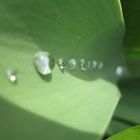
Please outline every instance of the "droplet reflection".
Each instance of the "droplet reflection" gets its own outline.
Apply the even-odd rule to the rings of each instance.
[[[103,62],[99,62],[98,66],[98,70],[99,68],[101,70],[104,66]]]
[[[37,54],[36,54],[33,61],[35,67],[40,74],[44,75],[48,75],[52,73],[52,70],[55,64],[54,58],[47,52],[41,52]]]
[[[85,59],[81,59],[80,62],[80,68],[82,71],[86,71],[87,69],[87,63]]]
[[[92,68],[95,69],[96,68],[98,64],[97,61],[93,60],[92,63]]]
[[[16,75],[16,74],[15,70],[14,70],[10,68],[6,70],[6,74],[9,80],[9,81],[14,82],[16,82],[16,78],[17,80]]]
[[[72,70],[76,69],[77,65],[77,64],[76,60],[72,58],[73,59],[71,59],[68,61],[69,69]]]
[[[65,70],[66,66],[66,60],[63,58],[61,58],[57,60],[57,64],[58,64],[60,70],[63,71]]]
[[[121,76],[124,74],[124,70],[123,66],[117,66],[117,67],[115,71],[116,75]]]

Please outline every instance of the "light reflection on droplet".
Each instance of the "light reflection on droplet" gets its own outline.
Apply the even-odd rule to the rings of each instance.
[[[71,59],[68,61],[69,69],[72,70],[76,69],[77,65],[77,64],[76,60],[72,58],[73,59]]]
[[[58,64],[60,70],[64,71],[66,67],[66,60],[63,58],[61,58],[57,60],[57,64]]]
[[[52,73],[52,70],[55,64],[54,58],[47,52],[39,52],[41,53],[37,53],[34,58],[33,62],[35,67],[40,74],[44,75],[48,75]]]
[[[81,59],[80,62],[80,68],[82,71],[86,71],[87,69],[87,63],[85,59]]]
[[[95,69],[97,67],[98,63],[96,60],[93,60],[92,63],[92,68]]]
[[[91,61],[88,61],[87,64],[87,68],[90,69],[91,69],[92,64]]]
[[[124,74],[124,67],[122,66],[117,66],[116,70],[115,71],[116,75],[121,76]]]
[[[103,62],[99,62],[98,67],[98,69],[102,69],[104,66]]]
[[[10,68],[6,70],[6,74],[8,78],[11,82],[15,82],[17,78],[16,79],[16,74],[15,70],[14,70]]]

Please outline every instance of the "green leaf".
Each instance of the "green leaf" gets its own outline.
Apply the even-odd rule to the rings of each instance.
[[[140,86],[140,78],[139,80],[140,72],[140,39],[139,41],[140,35],[140,23],[139,16],[140,10],[139,6],[140,2],[139,0],[135,0],[135,2],[134,2],[130,0],[121,0],[124,16],[126,27],[126,31],[124,41],[124,46],[125,53],[127,60],[129,75],[125,80],[121,80],[118,85],[122,94],[122,98],[119,103],[115,112],[114,118],[109,127],[108,134],[111,135],[115,133],[123,130],[127,128],[135,125],[140,123],[140,119],[139,118],[140,114],[140,110],[139,108],[140,104],[139,100]]]
[[[139,115],[140,117],[140,108],[139,110],[140,102],[139,103],[140,95],[140,79],[126,79],[128,80],[124,80],[118,83],[119,87],[122,94],[122,98],[119,103],[117,107],[112,121],[109,127],[108,134],[111,135],[118,132],[135,125],[139,124],[140,122]]]
[[[140,45],[140,17],[139,19],[140,7],[139,9],[140,2],[139,0],[135,0],[135,2],[134,2],[131,0],[121,0],[122,2],[122,4],[124,16],[126,27],[126,33],[124,41],[125,48],[125,52],[127,59],[127,61],[129,69],[130,76],[134,78],[135,77],[140,77]]]
[[[127,120],[120,118],[112,117],[114,118],[110,121],[112,122],[110,123],[106,133],[107,136],[111,136],[117,133],[126,129],[127,129],[133,125],[131,123],[130,125],[127,121]],[[117,107],[118,109],[118,106]]]
[[[128,121],[129,122],[136,124],[139,124],[140,122],[139,115],[140,117],[140,112],[139,108],[140,104],[139,100],[140,98],[140,79],[128,79],[130,80],[126,80],[119,83],[119,86],[123,97],[121,101],[119,103],[116,111],[115,114],[116,117],[121,118]]]
[[[1,0],[0,3],[0,62],[1,66],[0,73],[1,73],[0,82],[1,87],[0,92],[1,99],[0,104],[0,113],[4,115],[0,115],[0,139],[23,140],[43,140],[47,138],[50,140],[79,140],[100,139],[104,134],[111,119],[116,106],[120,98],[120,93],[115,83],[116,83],[119,78],[115,73],[115,69],[119,64],[125,67],[122,50],[122,41],[124,33],[124,24],[120,4],[118,0],[113,1],[103,0],[90,0],[86,1],[82,0],[65,0],[61,1],[55,0],[32,0],[28,1],[24,0],[17,0],[13,1],[7,0]],[[61,73],[57,66],[55,66],[51,79],[47,79],[39,75],[36,71],[32,63],[34,54],[40,51],[49,51],[56,59],[60,57],[81,59],[81,58],[92,60],[102,61],[105,66],[101,71],[90,71],[84,72],[77,70],[72,72],[67,69],[65,73]],[[5,74],[5,70],[9,67],[14,67],[17,71],[17,83],[13,84],[9,82]]]
[[[106,140],[139,140],[140,138],[140,126],[139,125],[134,127],[133,127],[119,133],[114,135]]]

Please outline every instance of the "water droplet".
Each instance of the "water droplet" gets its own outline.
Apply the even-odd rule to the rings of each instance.
[[[116,71],[116,75],[121,76],[124,74],[124,70],[123,66],[117,66],[115,73]]]
[[[59,67],[60,70],[64,71],[66,67],[66,60],[63,58],[59,58],[61,59],[58,59],[57,63]]]
[[[52,69],[54,68],[55,63],[54,58],[49,54],[51,53],[45,52],[39,52],[41,53],[37,53],[34,57],[34,58],[33,62],[35,67],[40,74],[44,75],[48,75],[52,73]]]
[[[68,61],[69,69],[72,70],[76,69],[77,63],[75,59],[71,59]]]
[[[98,65],[98,69],[102,69],[104,66],[103,62],[100,62]]]
[[[94,70],[96,68],[98,64],[97,61],[93,60],[92,62],[92,66]]]
[[[87,64],[87,68],[90,69],[91,69],[92,64],[91,61],[88,61]]]
[[[8,78],[11,82],[15,82],[17,78],[16,79],[16,74],[15,70],[14,70],[10,68],[6,70],[6,74]]]
[[[87,69],[87,63],[85,59],[81,59],[80,62],[80,68],[82,71],[86,71]]]

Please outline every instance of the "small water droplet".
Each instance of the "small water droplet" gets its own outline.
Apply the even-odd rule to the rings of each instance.
[[[10,68],[6,70],[6,74],[8,78],[11,82],[15,82],[17,78],[16,79],[16,74],[15,70],[14,70]]]
[[[92,66],[94,70],[96,68],[98,64],[97,61],[93,60],[92,62]]]
[[[104,66],[103,62],[100,62],[98,65],[98,69],[102,69]]]
[[[80,62],[80,68],[82,71],[86,71],[87,69],[87,63],[85,59],[81,59]]]
[[[45,52],[39,52],[41,53],[37,53],[34,57],[34,58],[33,62],[35,67],[40,74],[44,75],[48,75],[52,73],[52,70],[55,64],[54,58],[49,54],[51,53]]]
[[[60,70],[64,71],[66,67],[66,60],[63,58],[59,58],[61,59],[58,59],[57,63],[59,67]]]
[[[69,69],[72,70],[76,69],[77,64],[76,60],[72,58],[73,59],[71,59],[68,61]]]
[[[91,61],[88,61],[87,64],[87,68],[90,69],[91,69],[92,64]]]
[[[123,66],[117,66],[115,73],[116,71],[116,75],[121,76],[124,74],[124,70]]]

